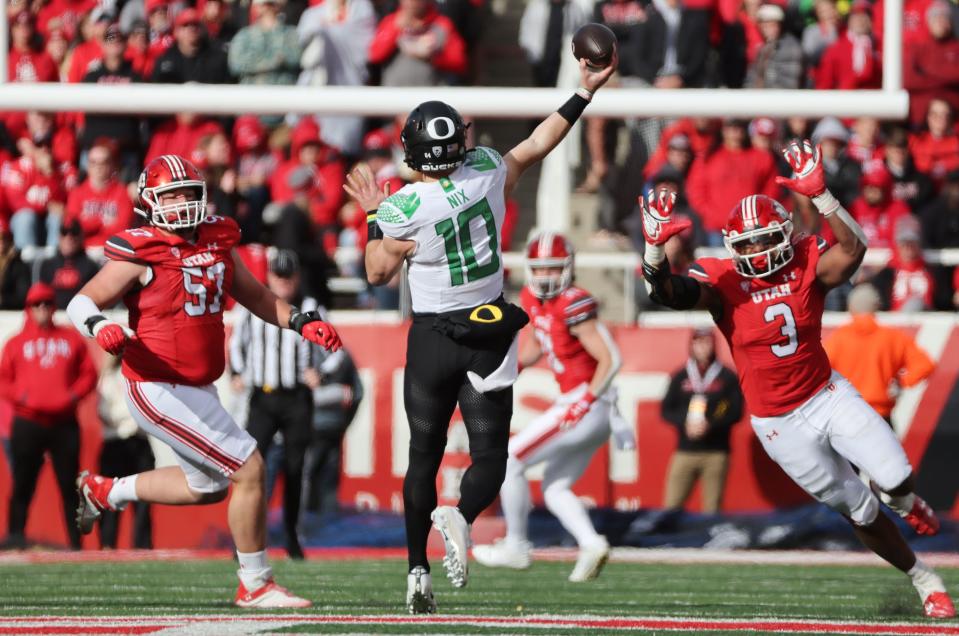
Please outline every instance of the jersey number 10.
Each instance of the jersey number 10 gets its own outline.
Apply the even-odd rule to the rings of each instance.
[[[451,283],[454,287],[486,277],[499,271],[500,261],[498,254],[498,233],[494,216],[486,200],[484,199],[457,214],[455,225],[453,219],[445,219],[434,226],[437,235],[443,237],[447,260],[450,271]],[[490,252],[488,262],[482,265],[478,262],[478,258],[485,258],[485,254],[477,254],[473,246],[469,222],[478,217],[484,220],[489,239],[486,251]]]

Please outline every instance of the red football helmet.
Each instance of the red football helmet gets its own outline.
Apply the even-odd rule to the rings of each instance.
[[[548,299],[557,296],[571,285],[573,276],[574,260],[574,251],[572,245],[563,235],[551,232],[542,232],[533,236],[528,243],[526,249],[526,275],[527,285],[535,297],[542,299]],[[537,274],[532,270],[541,268],[562,269],[560,273]]]
[[[780,269],[790,262],[794,254],[792,239],[793,225],[789,214],[779,202],[765,195],[753,195],[743,198],[732,211],[723,230],[724,244],[732,255],[736,270],[743,276],[760,278],[767,276]]]
[[[202,174],[190,161],[176,155],[162,155],[152,160],[140,175],[138,185],[138,195],[134,210],[148,219],[150,223],[161,228],[172,231],[193,228],[203,222],[207,215],[206,183]],[[195,189],[195,199],[160,205],[160,196],[165,192],[187,188]]]

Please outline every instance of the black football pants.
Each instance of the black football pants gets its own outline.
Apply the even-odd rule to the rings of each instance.
[[[283,462],[285,481],[283,499],[283,516],[288,549],[299,549],[297,534],[297,525],[299,518],[305,453],[311,439],[313,410],[312,393],[308,387],[302,386],[293,389],[280,389],[267,392],[259,388],[254,388],[251,393],[247,430],[256,441],[260,452],[265,458],[275,435],[279,430],[283,433],[284,445]]]
[[[436,477],[446,446],[449,423],[458,403],[468,433],[471,462],[461,481],[459,508],[468,523],[472,523],[479,514],[495,500],[505,476],[510,423],[512,412],[512,388],[486,393],[477,392],[466,377],[466,370],[472,370],[484,377],[500,366],[506,352],[501,344],[488,348],[461,344],[432,329],[433,317],[415,315],[408,336],[407,360],[404,381],[404,404],[410,428],[409,464],[403,488],[409,567],[423,566],[429,570],[426,548],[431,523],[430,516],[437,504]]]

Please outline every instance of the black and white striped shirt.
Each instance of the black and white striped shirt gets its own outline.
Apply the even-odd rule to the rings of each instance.
[[[303,373],[306,368],[317,366],[322,361],[317,359],[316,346],[293,331],[267,323],[241,306],[235,308],[235,320],[230,340],[230,366],[233,374],[241,375],[246,385],[269,391],[279,389],[293,389],[303,384]],[[304,312],[319,308],[316,299],[305,297],[299,309]]]

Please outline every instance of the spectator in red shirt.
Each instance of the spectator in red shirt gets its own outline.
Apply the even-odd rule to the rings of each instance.
[[[910,121],[918,126],[927,111],[931,100],[937,98],[946,99],[955,108],[959,107],[959,40],[955,36],[950,18],[950,6],[944,2],[935,2],[926,10],[926,19],[930,34],[929,38],[904,48],[903,73],[903,86],[910,92]]]
[[[74,40],[79,29],[80,23],[84,16],[97,7],[97,0],[53,0],[38,11],[37,22],[40,33],[46,36],[54,29],[61,29],[68,41]]]
[[[273,201],[283,203],[292,200],[294,190],[289,184],[289,179],[292,173],[301,167],[311,167],[315,174],[310,192],[310,210],[313,221],[319,227],[331,227],[337,223],[339,211],[343,200],[342,186],[345,181],[345,167],[341,158],[334,148],[323,143],[319,134],[319,128],[312,117],[304,117],[293,131],[290,158],[277,169],[271,180],[271,190]]]
[[[701,215],[710,246],[722,246],[721,230],[727,220],[730,210],[745,196],[758,193],[779,199],[780,190],[773,180],[777,174],[775,161],[771,153],[746,146],[746,123],[736,119],[725,119],[722,128],[722,145],[710,154],[695,159],[688,175],[687,193],[690,204]]]
[[[68,61],[68,57],[70,43],[66,38],[64,31],[58,28],[50,31],[46,41],[45,51],[54,63],[57,75],[56,81],[63,81],[66,76]]]
[[[134,72],[140,77],[149,77],[156,59],[162,51],[154,56],[150,43],[150,30],[146,21],[138,20],[133,25],[128,35],[126,48],[124,56],[130,63]]]
[[[687,153],[689,162],[696,157],[704,155],[711,151],[716,144],[720,121],[716,119],[701,117],[680,119],[663,130],[658,146],[644,168],[644,176],[648,181],[664,164],[669,163],[682,171],[684,175],[688,172],[689,163],[682,167],[678,165],[679,157],[674,156],[674,160],[668,159],[671,151],[680,149]],[[673,138],[681,135],[685,139],[673,145]]]
[[[828,47],[838,39],[841,25],[839,13],[834,0],[816,0],[814,7],[816,22],[808,25],[803,31],[801,43],[812,85],[816,85],[816,69]]]
[[[52,135],[44,138],[34,139],[24,147],[28,150],[4,172],[3,179],[4,194],[13,213],[10,219],[10,225],[17,248],[40,246],[42,232],[45,227],[47,245],[55,245],[66,198],[64,186],[64,175],[56,167],[51,147]]]
[[[86,245],[92,247],[101,247],[109,237],[125,229],[133,227],[135,219],[132,203],[126,187],[119,179],[116,170],[116,146],[110,139],[100,138],[95,141],[87,155],[88,178],[70,192],[67,202],[65,221],[68,224],[74,220],[78,221],[86,238]]]
[[[103,55],[103,39],[113,17],[99,7],[85,16],[79,29],[84,40],[74,48],[71,57],[66,80],[71,83],[80,83],[86,74],[98,67]]]
[[[59,80],[59,72],[54,61],[43,49],[35,29],[34,18],[28,11],[21,11],[10,21],[11,48],[8,54],[8,80],[20,82],[54,82]]]
[[[910,143],[910,150],[918,170],[929,175],[937,184],[941,184],[942,180],[946,173],[959,168],[959,136],[956,132],[953,107],[946,100],[934,99],[929,104],[926,119],[926,130],[912,136]]]
[[[908,215],[898,221],[895,228],[895,238],[894,255],[886,267],[876,275],[872,282],[879,292],[889,310],[897,312],[913,312],[933,309],[934,293],[934,279],[924,261],[920,243],[920,232],[918,220]]]
[[[892,197],[893,183],[892,177],[882,161],[874,161],[865,166],[861,181],[862,195],[851,204],[850,213],[862,227],[870,247],[891,248],[894,243],[894,231],[899,220],[912,214],[905,203]],[[832,242],[828,227],[824,226],[823,236]]]
[[[221,125],[214,120],[191,113],[179,113],[172,119],[167,120],[160,124],[152,135],[144,163],[149,163],[153,158],[166,154],[174,154],[186,157],[190,157],[198,145],[200,140],[205,136],[223,132]]]
[[[71,548],[80,549],[80,536],[74,518],[79,498],[74,484],[79,468],[80,433],[76,415],[77,403],[95,388],[97,373],[84,340],[74,328],[57,326],[53,321],[53,289],[39,282],[28,293],[23,329],[6,342],[0,361],[0,395],[12,403],[15,412],[10,442],[12,454],[16,459],[13,465],[13,482],[9,514],[8,542],[13,547],[25,547],[25,530],[28,512],[45,454],[49,454],[61,493],[64,517]]]
[[[467,59],[464,41],[450,20],[438,12],[434,0],[400,0],[398,9],[384,18],[378,26],[369,50],[369,63],[382,67],[382,85],[387,86],[431,86],[442,83],[456,83],[467,71]]]
[[[926,17],[929,8],[936,0],[904,0],[903,4],[902,29],[903,48],[905,52],[912,46],[929,38]],[[877,0],[873,5],[873,16],[874,32],[881,47],[884,33],[884,0]]]
[[[868,0],[857,0],[853,3],[848,19],[846,32],[837,39],[825,52],[816,71],[816,89],[823,90],[833,89],[838,90],[872,89],[881,87],[881,59],[872,37],[871,6]]]

